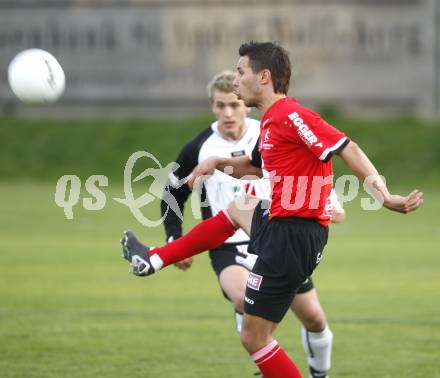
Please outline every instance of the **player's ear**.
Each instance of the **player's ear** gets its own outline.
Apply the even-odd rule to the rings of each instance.
[[[245,105],[245,110],[246,114],[249,114],[251,110],[251,108],[246,106]]]
[[[271,72],[267,69],[262,69],[259,74],[260,78],[260,83],[264,85],[266,85],[270,83],[271,81]]]

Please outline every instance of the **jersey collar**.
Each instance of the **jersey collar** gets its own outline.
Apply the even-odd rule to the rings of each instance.
[[[295,103],[298,101],[294,98],[287,97],[276,100],[268,109],[267,109],[262,118],[261,125],[263,130],[270,122],[267,120],[270,120],[270,115],[277,107],[282,105],[283,104],[287,101],[291,101]]]

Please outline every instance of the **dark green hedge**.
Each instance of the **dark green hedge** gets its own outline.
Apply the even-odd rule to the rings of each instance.
[[[5,118],[0,119],[0,179],[27,179],[50,180],[55,179],[65,174],[75,174],[83,178],[93,174],[103,174],[114,180],[122,180],[124,166],[127,159],[134,151],[145,150],[153,154],[164,164],[172,161],[183,144],[213,120],[209,117],[195,119],[171,120],[40,120]],[[408,118],[400,118],[381,120],[358,120],[334,114],[329,114],[328,120],[360,144],[385,176],[392,182],[440,182],[440,122],[424,121]],[[347,172],[339,162],[335,162],[337,175]]]

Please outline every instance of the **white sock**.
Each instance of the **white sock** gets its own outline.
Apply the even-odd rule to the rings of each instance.
[[[150,256],[150,262],[155,272],[156,272],[162,268],[163,266],[163,262],[159,255],[156,253]]]
[[[312,332],[308,331],[303,327],[301,328],[302,340],[304,349],[308,355],[308,364],[316,370],[320,371],[325,372],[329,370],[331,366],[331,351],[332,347],[333,335],[327,324],[323,331],[319,332]]]
[[[243,314],[236,311],[235,312],[235,316],[236,328],[238,333],[241,334],[243,319]]]

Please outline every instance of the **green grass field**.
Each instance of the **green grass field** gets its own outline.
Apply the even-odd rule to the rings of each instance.
[[[198,256],[192,270],[184,273],[172,268],[144,279],[128,275],[128,265],[121,259],[118,241],[123,230],[130,227],[151,243],[162,243],[163,229],[143,229],[126,208],[110,199],[123,193],[117,186],[107,189],[107,205],[103,211],[94,212],[75,207],[73,220],[65,220],[63,210],[54,204],[55,181],[43,183],[19,181],[0,183],[1,216],[0,221],[1,250],[0,259],[0,377],[152,377],[156,378],[213,377],[251,377],[256,370],[240,345],[234,326],[231,307],[222,297],[206,255]],[[347,205],[348,219],[346,224],[332,227],[331,238],[322,264],[315,273],[315,282],[335,336],[332,377],[429,378],[440,377],[440,282],[439,278],[440,254],[440,193],[436,190],[427,191],[423,208],[416,213],[405,216],[384,211],[366,212],[359,209],[359,200]],[[305,373],[305,355],[300,344],[299,324],[290,313],[279,327],[277,338]]]

